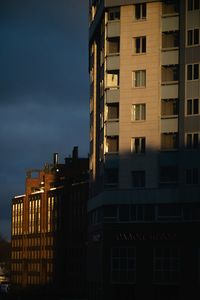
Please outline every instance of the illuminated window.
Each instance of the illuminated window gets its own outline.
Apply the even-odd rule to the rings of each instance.
[[[134,153],[145,153],[146,140],[145,137],[135,137],[131,139],[131,152]]]
[[[138,71],[133,71],[132,73],[133,87],[146,87],[146,70],[136,70]]]
[[[146,120],[146,104],[135,104],[133,105],[132,106],[131,116],[132,121],[142,121]]]

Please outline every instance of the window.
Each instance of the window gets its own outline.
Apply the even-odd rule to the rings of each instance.
[[[199,134],[197,133],[188,133],[186,136],[186,145],[187,149],[197,149],[199,146]]]
[[[167,66],[162,66],[162,83],[170,82],[174,81],[178,81],[179,79],[179,66],[177,65],[169,65]]]
[[[196,29],[188,30],[187,37],[187,45],[189,46],[194,45],[198,45],[199,43],[199,30],[198,28]]]
[[[108,20],[110,21],[119,20],[120,18],[120,8],[118,7],[116,8],[110,8],[108,12]]]
[[[138,71],[133,71],[133,87],[146,87],[146,70],[136,70]]]
[[[106,152],[110,153],[114,153],[118,152],[119,148],[119,137],[117,136],[107,136],[106,145],[106,150],[107,150]]]
[[[173,150],[178,148],[178,133],[168,132],[170,133],[165,133],[161,134],[161,149],[164,150]]]
[[[159,205],[157,209],[157,216],[159,220],[162,219],[181,219],[183,215],[183,210],[181,206],[180,205],[172,204],[162,204],[164,205]]]
[[[178,114],[178,99],[162,99],[161,102],[161,113],[162,117],[165,116],[179,115]]]
[[[167,185],[176,184],[178,181],[178,167],[176,166],[164,166],[160,168],[160,184],[163,185]]]
[[[114,120],[119,119],[119,104],[117,103],[109,103],[107,106],[107,120]]]
[[[188,11],[195,10],[199,10],[200,8],[200,1],[198,0],[188,0]]]
[[[199,114],[199,99],[195,98],[197,99],[188,99],[187,102],[187,115],[192,115]]]
[[[179,47],[179,31],[171,31],[167,32],[163,32],[162,35],[162,48],[165,49],[177,47]]]
[[[131,139],[131,152],[134,153],[145,153],[145,137],[135,137]]]
[[[135,19],[138,20],[142,19],[146,19],[146,3],[142,3],[144,4],[136,4],[135,7]]]
[[[142,53],[146,53],[146,37],[144,36],[142,37],[135,37],[133,40],[134,53],[138,53],[136,54]]]
[[[114,37],[112,38],[108,38],[108,54],[115,54],[120,52],[120,38],[118,37]]]
[[[164,15],[175,14],[179,12],[179,1],[177,0],[173,1],[175,0],[165,0],[164,2],[163,0],[162,7],[162,14]]]
[[[187,80],[195,80],[199,79],[199,64],[189,64],[191,65],[187,65]]]
[[[135,247],[113,247],[111,250],[111,281],[114,283],[131,283],[135,282],[136,278],[136,251]]]
[[[107,73],[107,87],[113,88],[117,88],[119,85],[119,70],[115,70],[117,71],[111,71]]]
[[[138,188],[145,187],[145,171],[140,170],[138,171],[132,171],[132,185],[134,188]]]
[[[133,105],[132,106],[132,113],[131,111],[132,117],[132,121],[142,121],[146,120],[146,104],[135,104]]]
[[[199,183],[198,168],[195,168],[191,169],[187,169],[186,172],[186,184],[189,185],[195,185]]]
[[[153,276],[154,282],[159,283],[175,283],[179,281],[180,262],[179,253],[178,249],[174,247],[169,247],[171,248],[165,247],[157,247],[159,248],[154,248],[153,267]]]
[[[118,169],[116,168],[109,168],[111,169],[106,169],[105,172],[105,183],[106,187],[116,187],[118,183]]]

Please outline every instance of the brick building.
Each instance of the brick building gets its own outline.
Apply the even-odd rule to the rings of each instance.
[[[66,158],[64,164],[58,163],[58,154],[54,154],[53,164],[46,164],[42,170],[28,170],[26,178],[25,194],[16,196],[12,199],[12,256],[11,279],[12,284],[19,287],[48,286],[57,288],[70,296],[84,296],[85,292],[86,266],[85,267],[86,245],[86,205],[88,197],[88,158],[78,158],[78,148],[74,146],[72,157]]]

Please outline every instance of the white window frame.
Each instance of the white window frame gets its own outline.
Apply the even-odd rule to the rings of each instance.
[[[132,71],[132,84],[133,88],[146,88],[146,70],[144,69],[142,70],[136,70]]]
[[[131,111],[131,120],[135,122],[142,121],[146,121],[146,104],[144,103],[139,103],[137,104],[132,104]],[[139,113],[138,111],[139,117],[140,118],[137,118],[137,106],[139,109]]]
[[[146,150],[146,138],[144,137],[132,137],[131,140],[131,152],[134,154],[145,154]],[[137,146],[137,142],[138,140],[138,144]],[[144,146],[144,150],[143,148]]]
[[[195,116],[199,115],[200,111],[200,99],[198,98],[188,98],[186,102],[186,116]],[[194,113],[194,103],[196,99],[198,102],[198,112],[196,113]],[[190,100],[192,104],[191,106],[192,108],[192,112],[190,113],[188,113],[188,104]]]
[[[188,150],[191,150],[198,149],[200,144],[200,132],[187,132],[185,135],[185,145]],[[197,135],[198,135],[198,146],[196,147],[194,147],[194,136]],[[188,147],[188,142],[187,144],[188,138],[188,137],[190,134],[192,138],[192,142],[191,147]]]
[[[147,3],[139,3],[137,4],[135,4],[134,7],[134,19],[135,21],[139,21],[143,20],[143,21],[147,19],[147,7]],[[138,5],[140,8],[140,14],[139,18],[136,18],[136,6]],[[146,9],[146,14],[144,17],[143,14],[143,5],[144,5],[146,6],[145,11]]]
[[[136,36],[138,37],[133,37],[133,42],[132,40],[133,46],[133,53],[137,55],[141,54],[145,54],[147,51],[146,52],[147,48],[147,40],[146,36]],[[140,44],[138,49],[140,50],[137,53],[137,40],[139,41],[139,45]],[[143,51],[143,40],[145,43],[145,51]]]
[[[200,28],[194,28],[187,30],[187,38],[186,36],[187,41],[187,47],[189,47],[198,46],[200,43]],[[194,43],[194,34],[195,30],[198,30],[198,43]],[[189,42],[188,35],[191,30],[192,34],[192,41],[190,45],[188,42]]]
[[[195,63],[191,64],[187,64],[186,73],[186,80],[190,82],[193,81],[199,80],[200,78],[199,74],[200,72],[200,66],[199,68],[200,64],[198,63]],[[197,65],[198,65],[198,78],[194,78],[194,66]],[[189,66],[192,66],[192,79],[188,79],[188,70]]]

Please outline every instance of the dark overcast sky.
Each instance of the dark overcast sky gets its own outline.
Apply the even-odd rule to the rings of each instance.
[[[88,151],[89,111],[88,64],[87,46],[88,40],[88,0],[0,0],[0,167],[0,233],[9,239],[10,233],[10,214],[11,200],[14,195],[24,193],[25,171],[30,168],[42,168],[45,162],[51,162],[53,152],[59,152],[61,161],[70,154],[74,145],[78,145],[80,156],[87,156]]]

